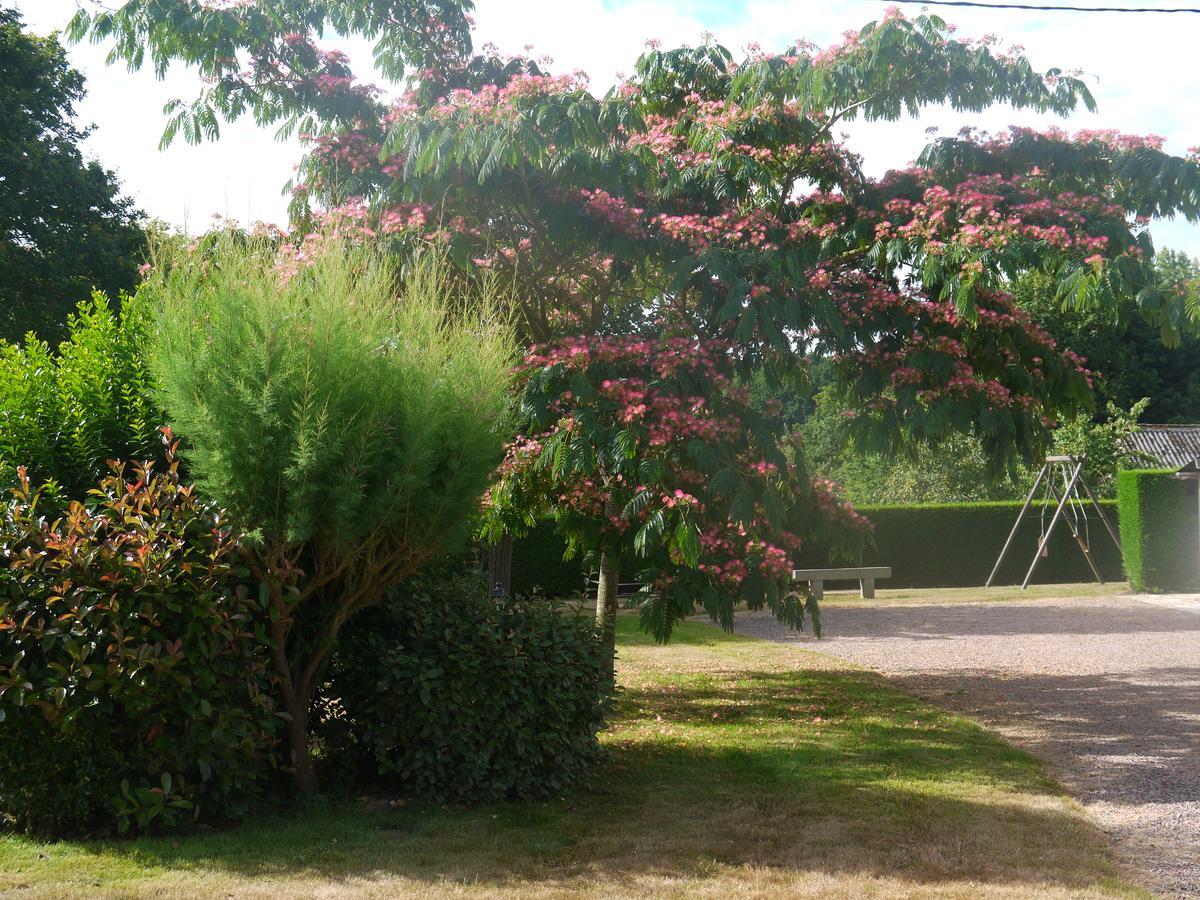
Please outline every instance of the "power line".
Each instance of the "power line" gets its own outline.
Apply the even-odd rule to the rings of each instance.
[[[930,6],[968,7],[986,9],[1007,9],[1064,12],[1167,13],[1183,13],[1200,14],[1200,8],[1190,8],[1178,7],[1172,8],[1150,7],[1105,7],[1064,5],[1052,6],[1016,3],[988,2],[976,2],[976,0],[893,0],[893,2]]]

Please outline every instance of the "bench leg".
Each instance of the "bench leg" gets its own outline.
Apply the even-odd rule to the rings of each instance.
[[[814,580],[809,582],[810,590],[815,600],[819,602],[823,599],[823,581],[819,580]]]
[[[862,598],[867,599],[875,599],[875,579],[871,577],[860,579],[860,593]]]

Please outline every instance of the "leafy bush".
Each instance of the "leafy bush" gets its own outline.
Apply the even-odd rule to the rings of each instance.
[[[543,601],[493,600],[480,577],[443,575],[414,577],[377,608],[365,612],[342,632],[331,673],[328,695],[339,700],[324,711],[320,730],[328,744],[334,766],[352,771],[367,782],[381,780],[408,793],[444,801],[471,802],[551,796],[582,777],[599,752],[595,733],[602,727],[607,701],[600,672],[603,652],[588,617],[573,615]]]
[[[1098,496],[1116,498],[1117,476],[1122,467],[1144,464],[1145,460],[1138,452],[1126,449],[1124,441],[1138,431],[1138,421],[1151,401],[1143,397],[1126,412],[1109,401],[1104,421],[1096,422],[1084,414],[1079,414],[1061,423],[1054,431],[1051,452],[1060,455],[1072,455],[1084,459],[1085,463],[1083,474],[1093,492]]]
[[[236,584],[245,576],[238,536],[180,480],[173,460],[161,473],[152,466],[115,466],[87,505],[75,501],[53,522],[45,517],[43,492],[32,487],[23,473],[0,522],[0,796],[0,817],[25,830],[51,834],[88,833],[238,817],[249,809],[275,764],[275,733],[281,724],[271,694],[269,642],[263,630],[263,604],[256,593]]]
[[[120,311],[114,311],[103,295],[96,294],[69,319],[69,338],[54,352],[45,342],[29,338],[22,347],[0,342],[0,483],[13,480],[17,466],[24,466],[35,483],[51,479],[78,496],[106,475],[108,459],[143,459],[158,453],[157,429],[164,421],[154,399],[144,351],[149,318],[145,303],[137,298],[124,298]]]
[[[403,273],[377,249],[353,245],[333,232],[316,232],[300,248],[222,233],[190,250],[159,258],[142,291],[159,304],[151,358],[172,422],[189,442],[188,462],[199,486],[251,534],[254,572],[267,591],[281,702],[289,715],[288,742],[298,790],[317,790],[308,750],[307,716],[326,658],[344,624],[421,566],[465,543],[489,477],[502,459],[514,348],[492,294],[463,290],[442,258],[431,254],[410,264]]]
[[[1129,470],[1118,475],[1118,495],[1121,514],[1121,534],[1125,558],[1125,569],[1132,587],[1140,591],[1193,592],[1200,588],[1200,553],[1198,549],[1196,483],[1179,479],[1170,470]]]

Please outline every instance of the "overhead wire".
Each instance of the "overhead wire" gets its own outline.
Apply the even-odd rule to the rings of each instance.
[[[1200,14],[1200,8],[1184,7],[1148,7],[1114,6],[1051,5],[999,2],[983,2],[983,0],[891,0],[891,2],[928,6],[939,6],[962,7],[986,9],[1021,10],[1059,12],[1130,13],[1160,13],[1169,14],[1173,13]]]

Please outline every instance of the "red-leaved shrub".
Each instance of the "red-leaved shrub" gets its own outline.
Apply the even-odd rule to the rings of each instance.
[[[52,497],[32,485],[22,469],[11,502],[0,510],[0,815],[16,828],[48,834],[86,834],[239,817],[251,807],[277,763],[276,734],[282,724],[273,701],[269,644],[259,592],[250,589],[241,558],[241,536],[180,480],[169,433],[167,464],[116,465],[85,502],[73,502],[58,516],[47,512]]]

